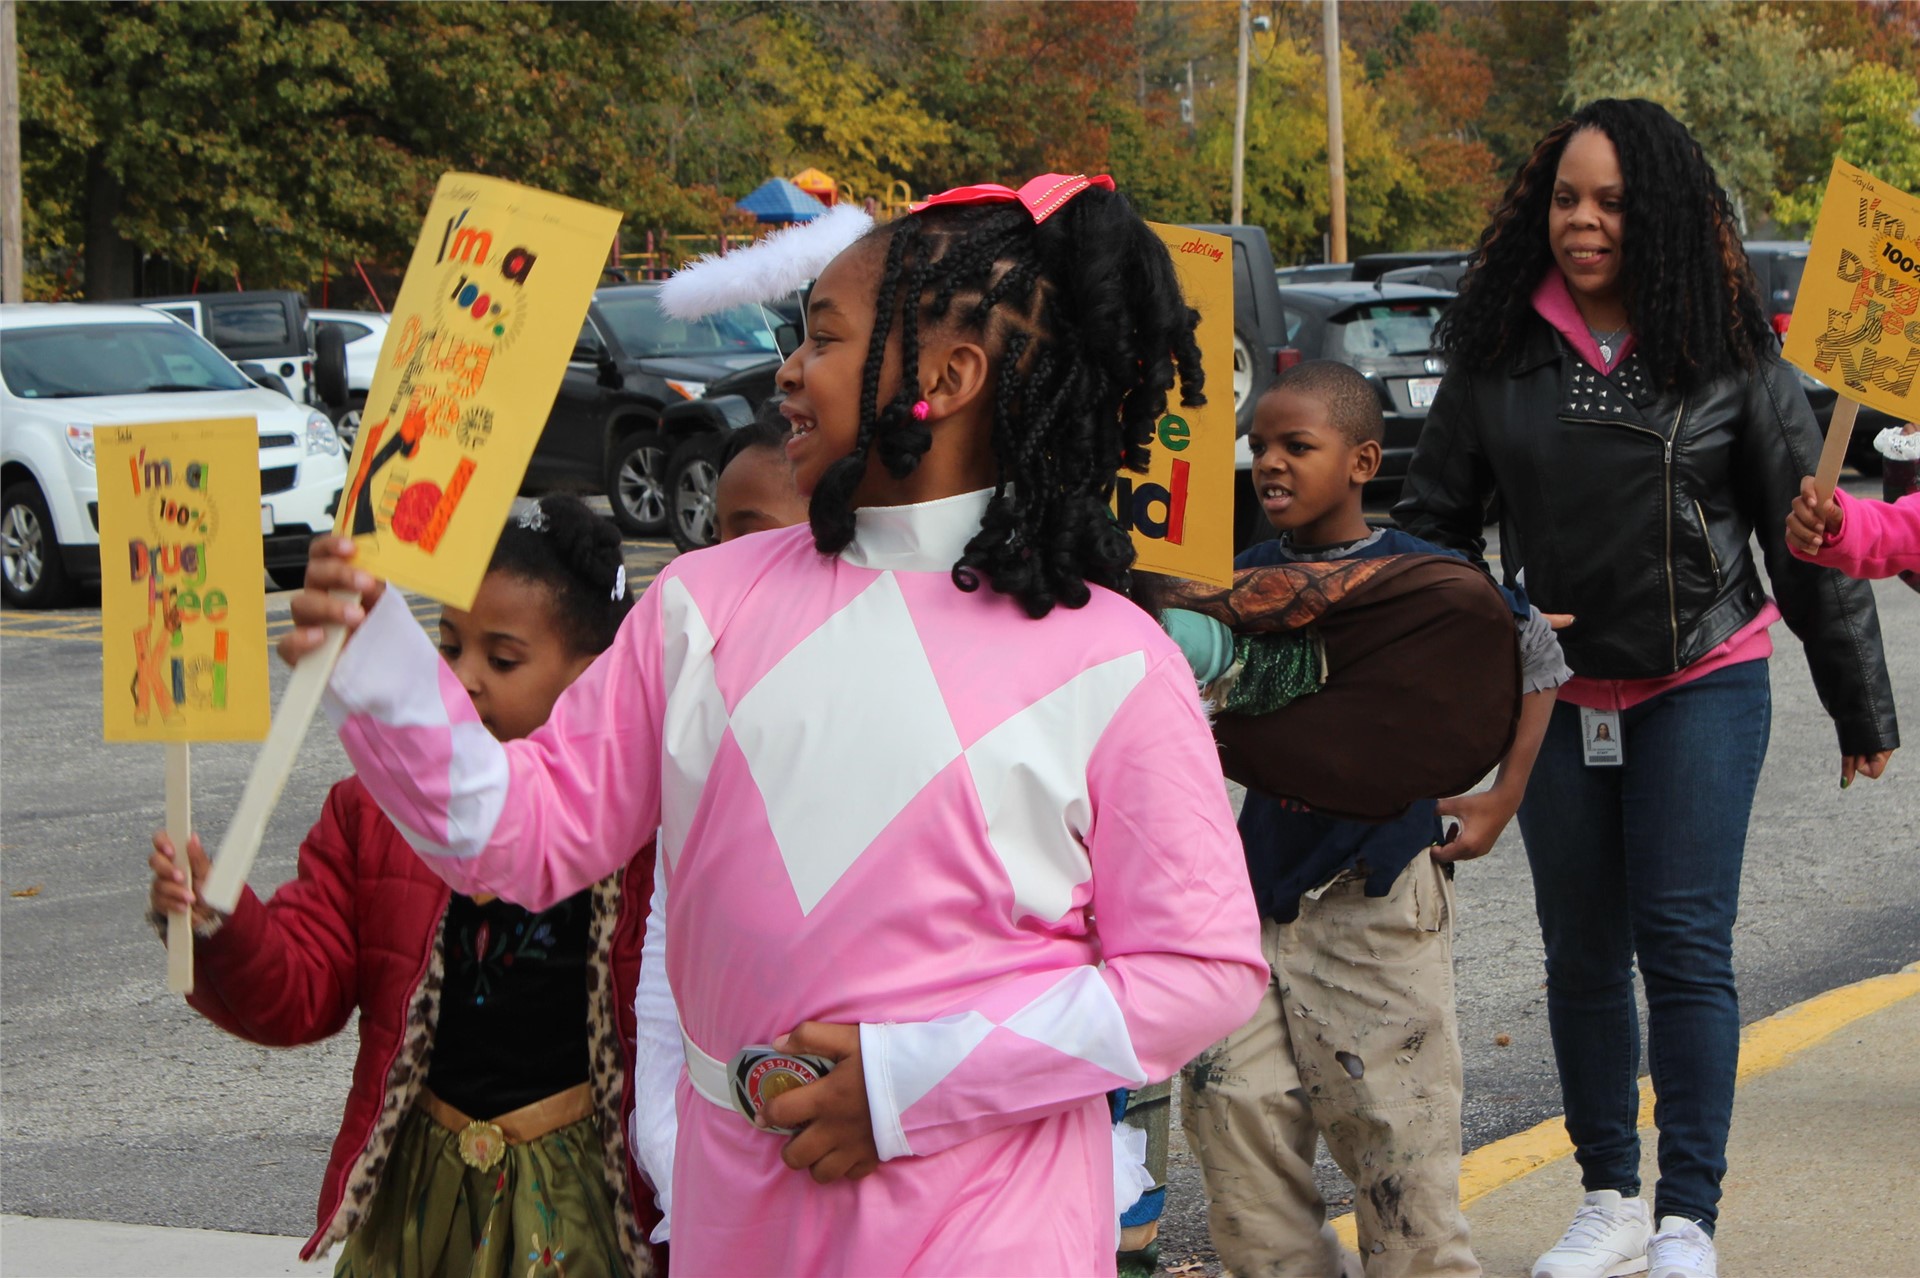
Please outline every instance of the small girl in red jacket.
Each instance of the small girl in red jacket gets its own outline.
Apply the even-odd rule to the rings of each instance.
[[[360,1041],[351,1093],[327,1169],[316,1231],[301,1252],[306,1260],[344,1238],[335,1275],[533,1277],[647,1274],[652,1196],[630,1163],[625,1118],[632,1108],[633,1001],[655,859],[651,842],[609,878],[538,914],[493,898],[454,895],[417,857],[354,777],[337,783],[299,852],[297,876],[263,903],[248,889],[231,915],[218,915],[196,899],[174,867],[171,840],[155,833],[150,900],[156,918],[192,908],[196,930],[194,1008],[230,1033],[270,1047],[312,1043],[336,1034],[358,1008]],[[619,533],[573,497],[546,497],[505,529],[471,610],[442,609],[439,646],[491,734],[503,740],[524,737],[545,722],[556,698],[611,642],[630,605]],[[196,885],[210,869],[198,835],[187,849]]]

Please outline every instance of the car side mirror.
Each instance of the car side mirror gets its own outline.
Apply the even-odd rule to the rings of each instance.
[[[779,354],[784,358],[790,357],[797,350],[803,339],[799,329],[791,323],[784,323],[777,326],[774,331],[774,337]]]
[[[581,341],[576,343],[569,357],[569,362],[598,364],[606,358],[606,352],[603,346],[596,342]]]
[[[269,371],[261,364],[248,360],[237,365],[241,372],[258,385],[292,399],[292,395],[285,381],[280,376]]]
[[[617,364],[605,351],[601,349],[596,360],[597,372],[597,384],[612,389],[620,389],[624,384],[624,379]]]
[[[346,408],[349,396],[344,338],[339,329],[329,325],[320,325],[314,333],[315,358],[313,383],[315,391],[323,405],[337,413]]]

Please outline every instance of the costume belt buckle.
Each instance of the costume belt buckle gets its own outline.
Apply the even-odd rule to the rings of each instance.
[[[507,1139],[502,1129],[493,1122],[473,1120],[459,1133],[457,1141],[461,1158],[469,1167],[482,1172],[491,1171],[504,1157],[507,1146]]]

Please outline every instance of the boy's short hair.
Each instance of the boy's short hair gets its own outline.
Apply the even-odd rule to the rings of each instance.
[[[1329,421],[1353,447],[1369,441],[1384,445],[1384,417],[1377,390],[1371,382],[1351,366],[1330,360],[1311,360],[1298,364],[1279,375],[1263,394],[1262,398],[1285,391],[1313,398],[1326,408]]]
[[[738,456],[751,449],[762,448],[784,452],[785,443],[791,435],[791,427],[774,403],[770,402],[762,405],[752,422],[736,430],[728,437],[721,454],[718,471],[722,471]]]

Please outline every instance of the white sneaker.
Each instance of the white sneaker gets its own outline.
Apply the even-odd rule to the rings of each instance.
[[[1589,1192],[1560,1242],[1534,1262],[1531,1278],[1618,1278],[1647,1271],[1651,1219],[1648,1207],[1642,1198],[1624,1198],[1615,1190]],[[1685,1271],[1674,1270],[1675,1278]]]
[[[1718,1278],[1716,1249],[1712,1238],[1691,1219],[1675,1216],[1661,1218],[1659,1231],[1653,1234],[1648,1246],[1648,1257],[1651,1267],[1649,1278]]]

